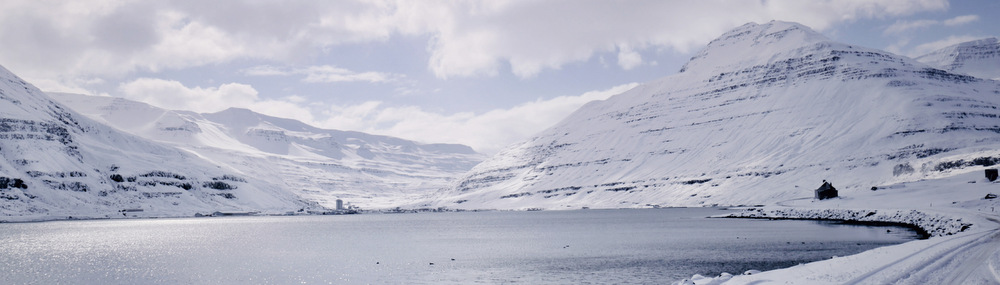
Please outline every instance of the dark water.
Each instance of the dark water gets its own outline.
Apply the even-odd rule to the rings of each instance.
[[[910,230],[897,227],[872,227],[810,221],[781,221],[703,218],[723,211],[703,209],[611,210],[396,214],[375,214],[339,216],[261,217],[76,221],[14,224],[0,224],[0,283],[5,284],[316,284],[513,283],[528,284],[551,283],[570,284],[597,283],[664,284],[697,274],[716,275],[722,272],[741,273],[749,269],[767,270],[856,253],[876,247],[901,243],[918,237]]]

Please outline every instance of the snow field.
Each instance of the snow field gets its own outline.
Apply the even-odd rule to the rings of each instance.
[[[1000,218],[1000,202],[995,199],[984,199],[987,193],[1000,193],[1000,183],[992,183],[985,179],[981,167],[958,171],[949,177],[888,185],[876,190],[841,192],[842,197],[820,201],[809,198],[796,199],[780,202],[774,206],[746,208],[739,212],[723,215],[729,217],[810,219],[903,223],[919,227],[929,234],[930,238],[875,249],[851,256],[838,257],[792,267],[749,275],[725,275],[712,278],[695,276],[677,283],[698,284],[995,284],[1000,282]]]

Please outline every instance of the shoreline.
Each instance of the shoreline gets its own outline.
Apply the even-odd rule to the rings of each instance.
[[[828,219],[806,218],[782,217],[743,217],[721,216],[713,216],[709,218],[721,218],[744,219],[778,220],[822,221],[838,222],[851,225],[870,226],[894,226],[906,228],[914,231],[919,236],[917,240],[924,240],[932,237],[926,230],[916,225],[908,223],[900,222],[870,221],[843,220],[839,219]]]
[[[948,236],[961,233],[969,229],[973,225],[961,222],[962,218],[944,218],[951,223],[961,223],[958,232],[951,231],[956,227],[949,227],[932,226],[918,222],[882,219],[885,215],[878,215],[879,211],[895,213],[894,217],[899,217],[901,212],[907,211],[913,216],[918,216],[917,221],[923,220],[926,214],[914,209],[904,210],[861,210],[839,209],[809,209],[778,206],[766,207],[757,206],[755,207],[733,207],[729,209],[738,211],[730,213],[711,216],[707,218],[747,219],[768,220],[798,220],[839,222],[867,226],[895,226],[904,227],[914,231],[919,237],[916,241],[927,240],[933,237]],[[692,277],[670,283],[680,285],[697,284],[731,284],[734,278],[788,270],[792,270],[804,264],[790,267],[765,271],[752,269],[737,275],[725,272],[715,277],[704,276],[697,274]],[[878,249],[878,248],[851,255],[853,257],[860,256]],[[808,263],[812,264],[826,261],[828,260],[820,260]],[[892,247],[897,245],[885,246]]]
[[[714,217],[739,218],[769,219],[820,220],[836,221],[875,225],[881,224],[898,225],[914,228],[925,237],[947,236],[957,234],[972,228],[973,224],[964,222],[962,217],[952,217],[948,215],[929,213],[914,209],[833,209],[815,208],[811,209],[780,207],[753,207],[736,212]]]
[[[992,210],[993,201],[981,199],[982,193],[974,192],[960,196],[941,196],[957,200],[942,207],[908,207],[913,201],[902,200],[894,202],[895,195],[886,195],[870,201],[856,197],[834,203],[797,199],[771,206],[733,208],[736,212],[717,215],[712,218],[726,218],[833,221],[865,225],[889,225],[904,226],[921,232],[928,238],[873,249],[853,255],[839,257],[778,269],[741,275],[724,274],[716,277],[708,277],[697,275],[673,284],[892,284],[896,283],[935,284],[990,283],[1000,282],[1000,278],[991,264],[1000,264],[1000,218]],[[920,192],[939,189],[936,185],[920,185]],[[919,197],[921,204],[927,204],[927,197]],[[969,196],[963,202],[961,196]]]

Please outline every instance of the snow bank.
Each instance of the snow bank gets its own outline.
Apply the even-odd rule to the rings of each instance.
[[[937,276],[950,268],[928,265],[949,255],[949,263],[956,256],[963,258],[970,255],[964,247],[972,244],[969,239],[996,230],[985,220],[980,220],[970,213],[938,213],[909,209],[850,209],[794,208],[776,206],[748,208],[738,212],[715,216],[721,218],[792,219],[833,220],[869,224],[902,224],[915,227],[929,237],[948,237],[910,242],[898,245],[879,248],[855,255],[830,259],[773,271],[764,272],[752,270],[738,276],[725,274],[715,277],[696,275],[672,284],[751,284],[770,283],[793,284],[838,284],[896,283],[906,279],[904,283],[927,284],[928,276]],[[971,221],[982,225],[973,230]],[[914,277],[909,276],[914,272],[922,272]],[[964,260],[955,263],[965,264],[970,262]],[[979,265],[983,262],[972,262]]]
[[[886,223],[910,225],[918,228],[928,237],[952,235],[969,229],[973,224],[964,222],[959,218],[938,214],[931,214],[915,210],[889,210],[827,209],[765,208],[749,208],[742,211],[724,215],[719,217],[740,218],[794,219],[832,220],[865,223]]]
[[[723,273],[719,276],[714,278],[700,275],[696,274],[689,279],[685,279],[674,283],[676,285],[711,285],[720,284],[731,279],[734,275],[727,273]]]

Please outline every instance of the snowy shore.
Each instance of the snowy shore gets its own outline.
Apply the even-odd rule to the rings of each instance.
[[[999,199],[986,199],[987,194],[1000,193],[1000,184],[987,181],[981,171],[965,170],[969,172],[945,178],[890,185],[877,191],[866,189],[841,189],[841,198],[820,201],[808,198],[785,201],[772,206],[748,208],[720,217],[836,220],[852,222],[906,224],[924,230],[930,238],[871,250],[853,256],[837,257],[783,269],[739,275],[724,274],[714,278],[697,275],[675,284],[945,284],[1000,284],[1000,216],[995,211],[1000,209]]]
[[[743,211],[720,216],[728,218],[792,219],[823,220],[829,220],[851,222],[866,224],[887,224],[912,226],[922,235],[930,237],[951,235],[959,233],[970,228],[973,224],[964,222],[962,218],[938,214],[930,214],[915,210],[879,210],[875,209],[867,210],[833,209],[757,208],[750,208]]]

